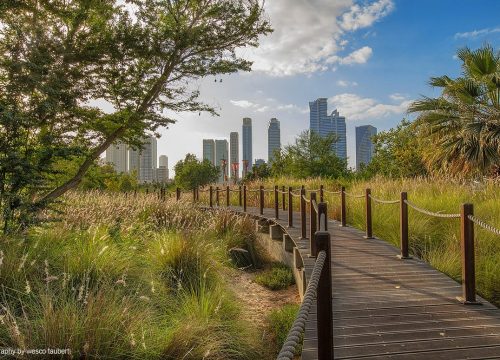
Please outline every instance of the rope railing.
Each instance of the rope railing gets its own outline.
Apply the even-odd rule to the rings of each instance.
[[[312,202],[310,201],[312,200],[307,199],[306,196],[302,195],[303,200],[308,203]]]
[[[316,201],[317,200],[312,200],[310,201],[316,212],[317,213],[319,213],[318,205]]]
[[[387,200],[379,199],[370,194],[369,197],[374,201],[381,204],[396,204],[400,203],[400,201],[399,199],[395,200]]]
[[[422,208],[416,205],[410,201],[408,200],[404,200],[405,203],[409,206],[415,210],[419,212],[427,215],[430,216],[442,218],[460,218],[460,214],[451,214],[435,212]]]
[[[341,194],[341,193],[340,189],[339,191],[330,191],[324,190],[322,191],[326,194],[333,194],[331,195]]]
[[[482,220],[478,218],[473,215],[468,215],[468,219],[470,220],[484,229],[489,231],[495,234],[500,236],[500,230],[487,223]]]
[[[366,196],[363,194],[359,195],[355,195],[344,191],[344,194],[352,198],[362,198]]]
[[[306,322],[308,318],[315,299],[318,286],[327,255],[325,251],[320,251],[314,265],[314,267],[305,292],[302,303],[300,306],[298,314],[278,355],[277,360],[293,360],[298,346],[301,342],[303,334],[305,330]]]
[[[299,193],[297,194],[293,192],[291,192],[291,195],[295,197],[300,197],[303,196]]]

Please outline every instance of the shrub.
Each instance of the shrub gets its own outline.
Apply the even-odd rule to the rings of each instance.
[[[268,288],[272,290],[278,290],[285,289],[291,285],[295,283],[292,271],[285,265],[281,263],[273,263],[271,267],[260,274],[256,276],[255,281],[259,284]]]
[[[277,354],[283,345],[297,315],[299,310],[299,305],[295,304],[287,304],[282,307],[278,309],[274,310],[270,313],[268,318],[269,330],[273,338],[275,344],[276,352]],[[299,344],[296,349],[296,355],[299,355],[301,352],[301,344]]]

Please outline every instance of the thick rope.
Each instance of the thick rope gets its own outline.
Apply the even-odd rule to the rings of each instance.
[[[302,195],[302,197],[304,200],[305,201],[308,203],[312,202],[310,201],[312,200],[307,199],[305,195]]]
[[[460,214],[450,214],[434,212],[419,207],[408,200],[404,200],[405,203],[412,208],[417,211],[427,215],[436,217],[445,218],[460,218]]]
[[[364,194],[360,195],[356,195],[345,192],[344,193],[348,196],[354,198],[362,198],[366,196]]]
[[[301,337],[304,332],[306,323],[312,306],[314,302],[320,277],[326,258],[326,253],[324,250],[319,252],[309,282],[301,305],[297,316],[278,355],[277,360],[293,360],[297,346],[301,341]]]
[[[495,234],[500,236],[500,230],[486,223],[480,219],[472,215],[468,215],[468,219],[472,221],[476,224],[489,231]]]
[[[297,194],[293,192],[291,192],[291,195],[295,197],[300,197],[303,195],[299,194],[301,193]]]
[[[339,194],[342,192],[340,191],[331,191],[323,190],[325,194]]]
[[[317,203],[315,200],[312,200],[311,202],[314,208],[316,213],[319,213],[319,211]]]
[[[400,200],[385,200],[379,199],[375,197],[370,194],[369,197],[374,201],[378,203],[385,204],[396,204],[400,202]]]

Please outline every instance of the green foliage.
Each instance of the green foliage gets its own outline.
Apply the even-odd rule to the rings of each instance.
[[[280,152],[275,154],[271,167],[274,176],[287,176],[297,178],[304,178],[321,176],[327,178],[336,178],[343,177],[348,175],[347,162],[337,157],[333,147],[337,139],[334,134],[324,137],[314,132],[305,131],[296,138],[295,144],[288,145]]]
[[[4,286],[0,298],[3,307],[0,331],[0,346],[15,348],[71,348],[73,358],[133,359],[177,359],[250,360],[263,358],[258,336],[253,325],[242,321],[239,307],[224,278],[224,266],[228,265],[227,250],[230,241],[222,236],[221,227],[225,213],[208,214],[187,204],[159,200],[156,196],[141,194],[132,199],[122,194],[93,192],[69,193],[64,197],[71,207],[58,224],[31,228],[26,234],[3,236],[1,255],[0,280]],[[244,219],[227,218],[227,235],[235,242],[242,241],[242,233],[247,237],[255,236],[251,221]]]
[[[426,159],[431,168],[447,174],[464,175],[485,175],[498,174],[500,159],[500,52],[495,51],[490,45],[486,45],[474,51],[467,48],[462,49],[457,52],[457,56],[462,62],[462,76],[455,79],[444,76],[431,78],[430,84],[442,90],[441,95],[437,98],[424,97],[410,105],[409,112],[419,113],[417,124],[421,136],[425,139]]]
[[[280,308],[271,312],[268,318],[269,327],[275,343],[276,353],[279,353],[279,351],[283,345],[290,330],[297,316],[299,309],[299,305],[293,304],[288,304]],[[301,341],[296,349],[295,354],[300,356],[301,350]]]
[[[133,6],[124,6],[123,1],[75,0],[51,2],[29,0],[2,2],[0,14],[0,161],[0,200],[5,228],[19,222],[25,225],[24,217],[41,209],[69,190],[77,186],[102,153],[113,143],[119,140],[132,146],[141,146],[145,132],[155,132],[159,127],[167,126],[174,121],[168,114],[183,111],[207,111],[216,115],[215,109],[199,100],[199,92],[185,85],[202,77],[251,70],[251,63],[236,55],[236,49],[258,45],[259,36],[268,34],[271,30],[259,0],[210,0],[201,2],[196,0],[165,1],[153,0],[133,0]],[[55,171],[55,163],[75,157],[79,158],[78,166],[65,182],[55,186],[47,180]],[[105,113],[91,104],[104,99],[112,113]]]
[[[285,264],[279,263],[273,263],[271,268],[267,269],[263,272],[256,276],[255,281],[259,284],[268,288],[272,290],[281,290],[287,288],[295,283],[292,271]]]
[[[203,161],[199,161],[194,154],[187,154],[184,160],[180,160],[175,166],[175,183],[180,187],[184,189],[189,190],[202,187],[218,180],[219,174],[219,167],[212,165],[209,160],[205,159]]]
[[[414,124],[404,119],[397,127],[375,135],[373,140],[375,148],[375,153],[370,163],[359,172],[360,177],[370,177],[376,175],[380,175],[391,178],[425,176],[427,172],[423,159],[423,149]]]
[[[251,181],[260,180],[268,178],[272,176],[272,172],[271,167],[266,163],[262,163],[264,164],[256,165],[258,164],[253,164],[251,172],[248,173],[244,179],[244,181]]]

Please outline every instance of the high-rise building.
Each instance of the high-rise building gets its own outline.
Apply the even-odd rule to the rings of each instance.
[[[147,136],[144,142],[143,147],[140,152],[139,169],[139,181],[142,183],[150,183],[154,182],[156,178],[157,160],[157,139],[153,135]]]
[[[246,176],[247,171],[251,169],[252,163],[252,122],[251,118],[243,118],[242,133],[242,146],[243,152],[242,156],[243,168],[243,176]]]
[[[230,160],[229,164],[231,171],[231,177],[234,181],[239,179],[239,136],[238,132],[231,132],[230,135]]]
[[[346,121],[345,117],[339,115],[338,110],[334,110],[328,118],[330,120],[332,132],[336,134],[337,138],[335,143],[334,143],[333,147],[338,157],[345,160],[347,159],[347,152],[346,129]]]
[[[156,172],[156,178],[157,182],[161,183],[165,183],[169,179],[168,158],[166,155],[160,155],[159,160],[159,165]]]
[[[215,155],[215,143],[213,139],[203,139],[203,157],[204,161],[205,159],[209,160],[212,164],[212,165],[219,165],[217,164],[216,164]]]
[[[372,139],[377,133],[377,129],[369,124],[364,126],[360,126],[355,128],[356,138],[356,169],[360,171],[361,164],[368,165],[372,158],[374,151],[374,145]]]
[[[268,130],[268,162],[271,163],[273,159],[275,152],[281,148],[280,131],[280,122],[276,118],[272,118],[269,123]]]
[[[140,151],[139,149],[135,149],[129,148],[128,151],[128,172],[131,173],[135,173],[136,176],[139,177],[140,171]]]
[[[224,139],[225,140],[215,140],[215,156],[216,166],[219,166],[220,171],[219,172],[219,183],[224,183],[228,178],[229,162],[228,145],[228,141]]]
[[[345,117],[340,116],[339,112],[335,110],[329,115],[327,115],[327,98],[320,98],[309,103],[310,111],[310,131],[313,131],[317,133],[321,136],[326,136],[332,133],[336,134],[337,140],[332,147],[338,157],[342,159],[347,159],[346,126]]]
[[[127,146],[122,142],[117,142],[108,147],[106,151],[106,162],[112,165],[114,169],[117,173],[123,173],[127,172]]]

